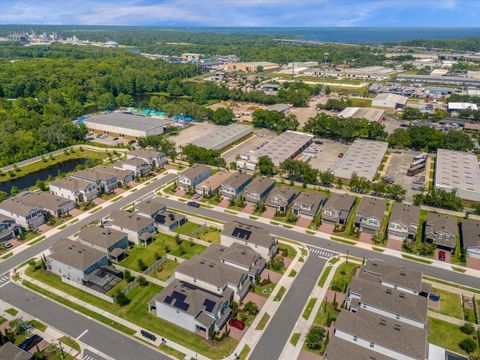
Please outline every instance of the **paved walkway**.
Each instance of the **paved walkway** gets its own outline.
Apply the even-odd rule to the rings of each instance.
[[[428,310],[428,316],[437,319],[454,324],[460,326],[465,325],[466,321],[439,313],[434,311]],[[480,328],[480,325],[472,323],[470,323],[478,329]]]

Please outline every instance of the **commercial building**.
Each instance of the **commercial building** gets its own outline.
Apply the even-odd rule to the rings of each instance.
[[[467,110],[477,111],[478,109],[477,104],[473,103],[461,102],[449,102],[448,105],[448,111],[452,112],[455,111],[457,112]]]
[[[259,149],[249,153],[248,156],[249,160],[255,163],[258,163],[258,158],[264,156],[268,156],[273,162],[275,166],[280,166],[285,160],[293,158],[307,148],[312,143],[314,136],[310,134],[288,130],[273,139]]]
[[[389,109],[394,110],[402,108],[405,106],[408,100],[408,97],[400,95],[389,93],[384,93],[382,94],[378,94],[372,101],[372,107],[376,107]]]
[[[443,76],[421,75],[417,75],[399,74],[396,78],[397,81],[404,82],[432,83],[433,84],[457,85],[462,86],[472,86],[476,87],[480,86],[480,79],[471,79],[466,77],[450,76]]]
[[[343,70],[343,75],[348,78],[357,79],[367,80],[371,79],[376,80],[385,80],[390,76],[395,73],[395,70],[381,66],[365,66],[367,67],[355,68],[348,68]]]
[[[231,125],[219,127],[216,131],[207,135],[201,137],[193,141],[192,144],[201,147],[208,149],[215,150],[220,150],[225,148],[231,145],[235,142],[251,134],[253,130],[253,126],[238,124],[231,124]]]
[[[372,122],[380,122],[384,120],[385,116],[385,111],[383,110],[371,108],[348,107],[338,114],[338,118],[345,118],[343,119],[352,118],[365,119]]]
[[[165,130],[172,122],[168,120],[117,112],[89,117],[84,121],[85,125],[89,131],[121,137],[132,140],[142,137],[164,134]]]
[[[280,65],[271,62],[261,61],[256,62],[242,62],[232,63],[221,65],[222,68],[227,71],[240,71],[244,72],[255,73],[259,71],[259,70],[266,71],[276,70],[280,69]]]
[[[356,139],[341,159],[335,164],[334,173],[335,177],[345,179],[350,179],[354,173],[371,181],[373,180],[380,165],[385,155],[388,148],[388,143],[377,141]]]
[[[271,105],[265,108],[265,110],[271,111],[275,111],[279,112],[283,114],[287,114],[292,107],[291,105],[287,104],[273,104],[275,105]]]
[[[451,191],[456,191],[458,196],[463,199],[473,201],[480,201],[480,170],[477,158],[475,154],[471,153],[442,149],[438,149],[435,164],[435,188]]]

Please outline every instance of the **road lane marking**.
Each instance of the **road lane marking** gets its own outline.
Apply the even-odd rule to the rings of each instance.
[[[75,338],[78,340],[88,332],[88,329],[87,329],[78,336]]]

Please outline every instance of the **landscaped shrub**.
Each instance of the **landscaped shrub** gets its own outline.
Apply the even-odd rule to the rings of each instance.
[[[137,262],[139,268],[142,272],[146,270],[148,268],[144,261],[142,260],[144,259],[138,259]]]
[[[142,276],[141,275],[138,279],[138,285],[142,287],[144,287],[148,285],[148,281]]]
[[[280,270],[284,269],[284,261],[282,257],[278,256],[276,257],[270,261],[269,267],[274,270],[277,271],[282,271]]]
[[[475,351],[477,347],[477,344],[473,339],[469,338],[465,338],[465,339],[461,341],[458,345],[461,349],[468,353],[471,353]]]
[[[246,303],[244,307],[244,310],[250,314],[255,316],[256,315],[258,314],[259,310],[257,304],[251,301],[250,301]]]
[[[306,338],[305,343],[305,344],[308,348],[313,350],[317,350],[321,348],[324,337],[324,331],[321,327],[317,326],[312,326],[309,331]]]
[[[127,305],[130,303],[130,299],[122,292],[119,292],[115,297],[115,301],[118,305],[122,307]]]
[[[474,333],[475,331],[475,327],[470,323],[465,323],[464,325],[460,327],[460,330],[464,333],[470,335]]]

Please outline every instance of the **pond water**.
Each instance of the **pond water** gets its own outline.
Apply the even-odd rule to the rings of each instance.
[[[80,158],[78,159],[72,159],[59,163],[53,165],[13,180],[4,181],[0,183],[0,191],[10,193],[11,188],[14,186],[21,190],[26,189],[34,185],[37,180],[47,180],[50,175],[54,177],[57,176],[59,171],[63,173],[70,172],[74,170],[78,164],[83,164],[88,160],[85,158]],[[4,173],[7,175],[1,179],[8,178],[8,173]]]

